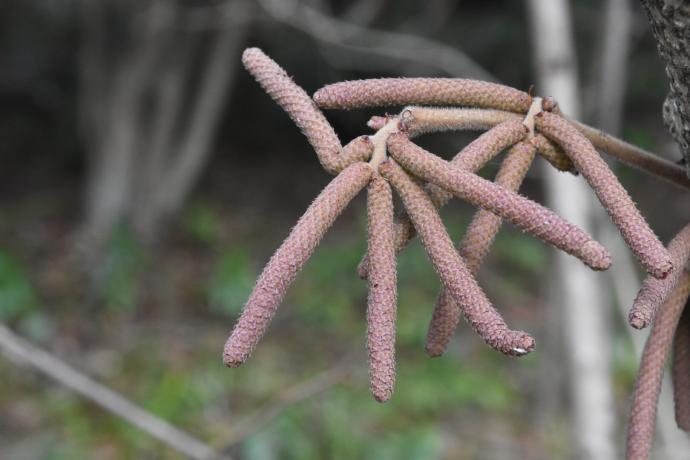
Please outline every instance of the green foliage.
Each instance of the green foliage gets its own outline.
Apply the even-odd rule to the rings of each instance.
[[[130,232],[125,226],[119,226],[114,231],[108,244],[107,251],[99,278],[99,293],[107,308],[131,310],[135,307],[139,286],[139,279],[145,260],[143,249]]]
[[[257,273],[252,269],[248,252],[244,248],[236,247],[224,250],[219,256],[214,268],[207,291],[210,306],[214,311],[231,316],[239,314],[254,284]]]
[[[222,228],[222,224],[216,209],[209,204],[203,201],[198,201],[190,206],[183,216],[182,223],[183,228],[191,237],[200,242],[207,244],[211,244],[219,240]]]
[[[503,231],[499,233],[492,248],[492,256],[496,257],[500,257],[502,262],[507,263],[511,265],[510,270],[520,273],[537,274],[543,273],[544,268],[547,264],[547,247],[541,242],[531,236],[520,233]]]
[[[336,244],[320,246],[299,277],[290,293],[287,303],[293,305],[302,322],[312,329],[341,329],[348,324],[360,324],[364,319],[364,311],[362,303],[366,297],[366,283],[357,277],[356,268],[363,252],[364,243],[355,241],[340,241]]]
[[[36,296],[30,280],[21,263],[6,250],[0,250],[0,321],[12,320],[22,314],[25,314],[36,306]]]

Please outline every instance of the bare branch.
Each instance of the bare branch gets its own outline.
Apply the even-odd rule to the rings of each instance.
[[[360,56],[368,56],[376,58],[376,66],[381,68],[381,57],[395,62],[416,63],[426,68],[434,69],[443,74],[494,81],[497,79],[468,56],[455,48],[437,41],[417,36],[362,27],[324,14],[309,6],[299,3],[292,8],[286,7],[284,3],[273,0],[259,0],[260,5],[274,20],[285,23],[303,32],[319,41]]]
[[[198,460],[224,459],[231,460],[228,456],[219,456],[211,446],[172,425],[168,422],[143,409],[121,395],[76,370],[57,357],[32,344],[23,338],[15,334],[4,325],[0,323],[0,351],[10,360],[18,365],[29,366],[51,378],[115,415],[120,417],[150,435],[179,452],[191,458]]]
[[[350,357],[341,360],[340,364],[307,380],[288,388],[251,416],[237,424],[233,428],[217,445],[222,447],[218,449],[224,453],[233,446],[245,439],[265,426],[287,408],[291,406],[314,397],[340,383],[348,377],[352,371],[353,361]]]

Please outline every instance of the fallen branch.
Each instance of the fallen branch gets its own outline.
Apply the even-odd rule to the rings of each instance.
[[[217,444],[220,452],[226,452],[232,447],[266,425],[288,407],[311,398],[325,391],[343,381],[351,373],[353,366],[353,358],[345,358],[336,366],[307,380],[288,388],[271,401],[241,422],[234,425],[233,429]]]
[[[76,370],[55,356],[34,345],[25,339],[17,335],[4,325],[0,323],[0,351],[11,361],[20,366],[29,366],[44,374],[115,415],[116,415],[179,452],[195,460],[230,460],[229,456],[219,454],[209,445],[138,406],[120,394],[108,388]]]

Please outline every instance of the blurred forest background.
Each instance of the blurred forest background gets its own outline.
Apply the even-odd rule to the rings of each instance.
[[[329,180],[299,131],[241,67],[240,55],[245,46],[261,46],[309,92],[339,80],[380,76],[457,76],[496,80],[524,90],[541,81],[535,66],[535,2],[426,0],[281,1],[145,0],[7,0],[0,18],[0,301],[0,348],[8,359],[0,356],[0,459],[105,459],[186,458],[183,454],[31,368],[9,344],[20,335],[218,451],[237,459],[544,459],[585,457],[587,439],[577,439],[577,373],[563,338],[569,334],[562,307],[568,292],[554,288],[552,255],[544,244],[506,226],[480,273],[480,284],[516,328],[529,331],[537,338],[537,350],[524,359],[511,359],[493,352],[462,324],[446,356],[429,360],[422,346],[439,283],[417,242],[399,258],[398,382],[392,401],[381,406],[369,395],[365,352],[366,284],[357,278],[355,268],[366,245],[363,196],[338,221],[290,291],[268,333],[246,365],[230,371],[221,365],[221,348],[261,268],[314,196]],[[554,61],[579,77],[579,118],[675,161],[681,157],[662,123],[661,106],[669,86],[643,8],[637,1],[571,1],[570,18],[577,65]],[[608,458],[618,458],[643,332],[632,333],[622,316],[639,286],[641,271],[624,256],[614,261],[624,272],[597,274],[603,335],[603,382],[611,399],[604,441]],[[622,165],[616,172],[663,242],[688,220],[690,201],[674,187]],[[657,458],[685,458],[687,445],[662,403]],[[364,123],[376,110],[327,114],[344,142],[369,131]],[[425,137],[421,142],[450,157],[475,136],[446,135]],[[442,211],[453,237],[460,237],[474,210],[458,203]],[[534,167],[522,188],[524,194],[546,202],[543,169]],[[605,232],[611,222],[594,219],[585,228]],[[493,178],[496,162],[481,173]]]

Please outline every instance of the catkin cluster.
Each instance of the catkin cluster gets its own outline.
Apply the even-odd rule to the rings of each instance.
[[[328,85],[309,97],[278,65],[256,47],[244,51],[242,63],[278,105],[282,107],[307,137],[325,170],[336,176],[311,204],[263,270],[224,348],[224,363],[233,368],[244,362],[265,332],[286,291],[337,216],[360,191],[367,188],[368,251],[358,269],[360,276],[368,280],[367,341],[371,390],[378,402],[391,398],[395,381],[396,255],[418,234],[442,285],[428,331],[426,350],[432,357],[443,354],[462,316],[489,346],[507,355],[522,356],[533,350],[535,341],[528,333],[511,329],[475,280],[475,275],[504,220],[579,259],[594,270],[607,270],[612,260],[605,248],[583,230],[516,192],[536,156],[542,156],[559,170],[581,175],[589,184],[652,280],[675,280],[680,277],[675,253],[666,249],[651,230],[622,186],[596,151],[586,131],[560,114],[553,100],[537,98],[525,92],[494,83],[444,78],[402,78],[349,81]],[[349,109],[395,105],[406,106],[397,116],[374,116],[368,124],[376,134],[358,137],[344,146],[320,109]],[[413,138],[429,131],[486,130],[448,162],[416,145]],[[480,208],[459,245],[454,245],[437,211],[454,196]],[[495,181],[485,180],[476,173],[489,161],[507,149]],[[393,207],[393,191],[401,198],[404,210],[395,217]],[[644,308],[635,317],[648,318],[655,308]],[[654,293],[667,288],[656,287]]]

